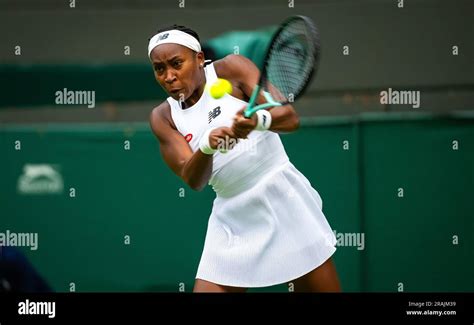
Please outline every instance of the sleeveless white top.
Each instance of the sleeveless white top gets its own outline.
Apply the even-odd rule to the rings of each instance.
[[[248,135],[248,139],[239,139],[239,143],[231,150],[226,153],[215,152],[213,159],[212,175],[209,182],[218,196],[229,197],[239,193],[255,185],[265,174],[289,161],[288,157],[278,134],[270,131],[258,131],[254,130]],[[207,129],[224,126],[231,127],[235,113],[248,103],[228,94],[216,100],[205,90],[200,98],[193,106],[183,109],[178,101],[170,97],[166,98],[171,108],[171,116],[178,131],[186,138],[193,152],[199,149],[199,143],[202,135]],[[205,66],[206,83],[210,85],[218,79],[212,63]]]

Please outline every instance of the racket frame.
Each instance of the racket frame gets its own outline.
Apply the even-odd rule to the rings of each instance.
[[[250,98],[247,106],[244,112],[244,116],[249,119],[255,112],[259,110],[277,106],[284,106],[295,100],[304,93],[311,82],[315,71],[315,67],[318,63],[320,54],[320,46],[319,42],[318,31],[312,20],[305,16],[300,15],[296,15],[290,17],[282,23],[274,34],[267,48],[263,65],[258,84],[254,89]],[[301,19],[314,31],[310,34],[314,36],[313,44],[316,48],[315,55],[316,53],[315,63],[312,67],[306,83],[298,93],[294,97],[292,101],[287,100],[281,102],[275,101],[265,87],[266,79],[267,62],[270,56],[271,50],[274,43],[286,26],[295,19]],[[261,90],[267,102],[256,106],[255,105]]]

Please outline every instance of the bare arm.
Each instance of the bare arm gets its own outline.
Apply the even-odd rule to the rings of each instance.
[[[247,97],[251,97],[252,92],[254,88],[258,83],[260,74],[258,67],[250,60],[243,56],[237,55],[230,55],[219,61],[216,67],[217,74],[223,78],[231,80],[238,85],[238,86]],[[283,133],[295,131],[299,126],[299,118],[296,111],[292,105],[286,105],[269,109],[272,117],[271,131]],[[257,103],[265,103],[266,99],[261,95],[257,98]]]
[[[193,153],[189,145],[184,138],[175,128],[172,124],[169,104],[165,102],[153,110],[150,115],[150,125],[153,132],[159,142],[161,155],[168,166],[172,169],[174,173],[180,177],[194,190],[200,191],[205,187],[209,180],[212,172],[213,155],[204,154],[200,149]],[[231,137],[235,137],[229,128],[219,128],[210,133],[209,141],[212,148],[216,149],[219,139],[227,135]]]

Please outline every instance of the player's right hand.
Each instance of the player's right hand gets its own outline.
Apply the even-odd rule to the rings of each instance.
[[[218,127],[210,132],[209,137],[209,144],[212,149],[217,149],[223,151],[227,151],[232,149],[238,142],[239,140],[230,127]]]

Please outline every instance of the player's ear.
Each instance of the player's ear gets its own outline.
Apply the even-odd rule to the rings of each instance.
[[[204,60],[205,60],[204,56],[204,52],[201,51],[196,54],[196,57],[199,64],[199,67],[202,68],[204,67]]]

